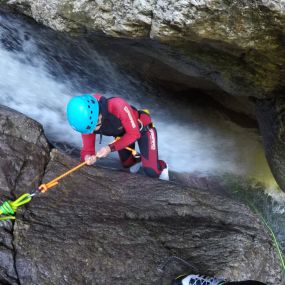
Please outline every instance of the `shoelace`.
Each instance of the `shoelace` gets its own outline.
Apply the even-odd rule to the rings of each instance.
[[[218,278],[214,277],[203,276],[197,275],[199,276],[190,278],[189,283],[189,285],[222,285],[223,283],[224,282],[220,282]]]

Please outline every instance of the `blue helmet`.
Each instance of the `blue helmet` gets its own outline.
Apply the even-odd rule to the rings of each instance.
[[[73,97],[69,102],[67,106],[67,118],[72,128],[79,132],[83,134],[90,134],[95,130],[98,119],[99,113],[99,105],[97,99],[90,94],[84,94],[84,95]]]

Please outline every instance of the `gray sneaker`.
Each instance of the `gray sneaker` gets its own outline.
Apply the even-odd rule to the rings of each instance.
[[[177,277],[174,281],[173,279],[172,285],[221,285],[225,283],[225,280],[220,278],[204,276],[200,275],[185,275]]]

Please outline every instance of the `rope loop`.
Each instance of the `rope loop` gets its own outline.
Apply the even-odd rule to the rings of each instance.
[[[11,205],[10,204],[11,201],[5,201],[0,207],[0,212],[1,210],[3,214],[6,215],[14,215],[15,212],[14,211]]]
[[[18,199],[14,201],[10,201],[10,200],[4,202],[0,207],[0,215],[4,215],[5,216],[0,216],[0,221],[3,220],[15,219],[14,215],[19,207],[31,201],[32,197],[30,194],[26,193],[26,194],[21,195]],[[9,215],[11,216],[8,216]]]

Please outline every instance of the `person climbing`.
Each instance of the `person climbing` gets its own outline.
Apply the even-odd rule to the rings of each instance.
[[[261,282],[252,280],[240,281],[227,281],[224,279],[213,277],[199,275],[195,275],[189,274],[191,275],[183,275],[179,276],[172,281],[171,285],[265,285],[267,284]]]
[[[168,167],[164,161],[158,159],[157,132],[153,124],[149,113],[145,110],[138,110],[134,107],[128,104],[124,99],[117,97],[106,98],[100,94],[83,94],[85,95],[75,96],[69,101],[67,107],[67,119],[72,128],[81,133],[83,145],[81,151],[81,160],[90,165],[94,164],[98,158],[107,157],[111,152],[118,151],[122,165],[126,168],[130,168],[130,172],[137,172],[142,164],[143,171],[149,176],[165,180],[169,180]],[[100,134],[100,144],[102,140],[102,135],[117,137],[115,141],[103,147],[96,153],[95,148],[96,134]],[[135,141],[139,143],[140,155],[134,155]]]

